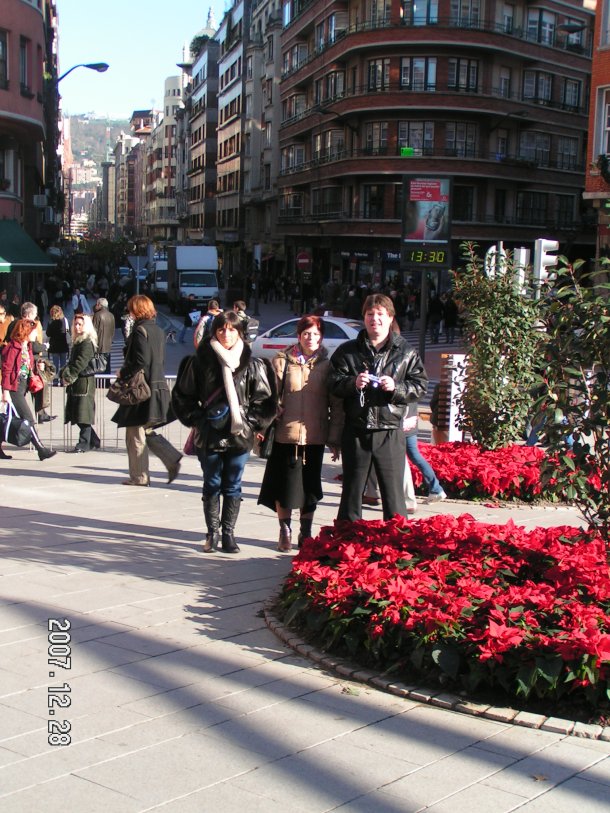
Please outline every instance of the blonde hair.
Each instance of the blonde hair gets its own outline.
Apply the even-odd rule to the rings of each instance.
[[[98,344],[98,339],[97,332],[94,326],[90,314],[76,314],[72,322],[71,335],[73,344],[81,342],[85,339],[90,339],[94,345],[94,349],[97,350]],[[77,334],[75,330],[75,324],[76,320],[82,320],[84,323],[84,329],[81,334]]]

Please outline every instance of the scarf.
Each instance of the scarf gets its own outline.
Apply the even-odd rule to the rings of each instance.
[[[231,417],[231,434],[238,434],[243,428],[243,422],[241,416],[239,401],[233,378],[233,374],[239,365],[244,347],[244,343],[240,337],[237,342],[230,350],[223,347],[217,339],[213,338],[210,342],[210,345],[216,354],[221,365],[224,388],[227,396]]]

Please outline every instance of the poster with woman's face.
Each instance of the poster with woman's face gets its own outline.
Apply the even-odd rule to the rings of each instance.
[[[416,242],[447,243],[450,238],[450,229],[449,196],[450,184],[449,179],[438,179],[418,178],[407,181],[407,198],[405,206],[404,242]]]

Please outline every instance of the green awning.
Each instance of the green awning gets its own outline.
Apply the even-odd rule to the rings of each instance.
[[[52,271],[57,263],[41,249],[15,220],[0,220],[0,273],[8,273],[12,271]]]

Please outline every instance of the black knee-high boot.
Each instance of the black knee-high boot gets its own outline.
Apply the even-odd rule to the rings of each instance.
[[[219,542],[220,510],[220,499],[219,495],[204,495],[202,499],[207,530],[206,538],[202,548],[204,553],[213,552],[217,550]]]
[[[234,529],[240,511],[241,497],[224,497],[222,509],[222,550],[227,553],[236,553],[240,550],[234,539]]]

